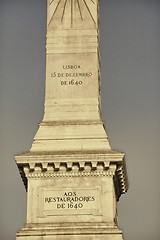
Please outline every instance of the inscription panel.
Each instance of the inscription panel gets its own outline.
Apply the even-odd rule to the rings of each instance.
[[[71,86],[75,85],[76,86],[84,84],[85,78],[89,78],[92,77],[93,73],[91,72],[83,72],[82,67],[81,65],[75,65],[71,64],[73,65],[61,65],[61,72],[54,72],[50,74],[52,78],[60,78],[60,85]]]
[[[89,54],[56,54],[47,56],[47,71],[46,94],[46,98],[51,99],[86,98],[94,98],[98,97],[99,92],[98,91],[98,67],[99,67],[98,63],[97,54],[93,53]]]
[[[99,199],[99,188],[89,189],[80,188],[76,189],[68,189],[64,188],[58,189],[46,189],[46,188],[40,190],[39,199],[39,217],[53,216],[60,215],[98,215],[100,214]]]

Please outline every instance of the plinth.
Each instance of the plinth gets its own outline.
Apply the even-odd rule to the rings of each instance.
[[[28,193],[27,208],[27,222],[23,229],[17,235],[17,240],[78,240],[122,240],[122,231],[118,229],[117,222],[117,202],[120,196],[127,191],[128,187],[126,169],[125,165],[124,154],[111,149],[101,118],[100,95],[100,61],[99,38],[99,0],[48,0],[47,13],[47,34],[46,57],[46,81],[45,110],[44,117],[35,136],[32,146],[29,152],[15,157],[18,167]]]

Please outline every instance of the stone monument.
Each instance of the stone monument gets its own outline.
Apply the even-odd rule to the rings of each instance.
[[[17,235],[17,240],[118,240],[122,240],[122,231],[118,229],[117,222],[117,202],[120,196],[127,191],[128,187],[126,169],[125,165],[124,154],[111,150],[101,117],[100,90],[100,61],[99,38],[99,0],[48,0],[47,7],[47,34],[46,57],[46,79],[45,110],[44,117],[35,136],[32,146],[29,152],[15,157],[19,170],[28,194],[27,207],[27,222],[23,229]]]

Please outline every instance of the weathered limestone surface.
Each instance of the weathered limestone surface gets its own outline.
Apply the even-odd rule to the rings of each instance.
[[[44,117],[35,136],[32,146],[29,152],[15,157],[17,163],[26,188],[28,192],[27,211],[27,222],[23,229],[17,235],[17,240],[55,240],[70,240],[74,239],[85,240],[122,240],[122,232],[118,229],[117,222],[117,202],[121,194],[125,193],[128,188],[124,154],[111,150],[101,117],[100,94],[100,67],[99,34],[99,0],[48,0],[47,15],[47,34],[46,57],[46,81],[45,110]]]
[[[56,1],[48,1],[47,35],[46,58],[46,85],[45,108],[44,118],[36,135],[32,146],[31,151],[85,151],[95,150],[105,151],[110,149],[109,143],[100,118],[100,71],[99,48],[98,15],[98,2],[89,0],[71,0],[64,0]]]

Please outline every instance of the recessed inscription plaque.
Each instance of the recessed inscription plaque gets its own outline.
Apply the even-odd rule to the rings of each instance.
[[[80,189],[82,188],[74,189],[75,190],[71,189],[62,188],[60,189],[41,189],[41,193],[39,196],[39,209],[40,217],[49,216],[53,216],[61,214],[62,215],[70,215],[74,214],[83,215],[95,215],[99,214],[99,193],[98,195],[99,189],[95,188],[96,189]]]

